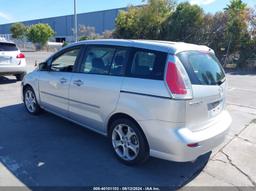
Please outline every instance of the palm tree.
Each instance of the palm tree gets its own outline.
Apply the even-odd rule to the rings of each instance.
[[[231,11],[238,12],[246,9],[247,5],[245,2],[244,4],[242,0],[231,0],[229,6],[228,4],[226,8],[224,8],[226,12],[227,11]]]

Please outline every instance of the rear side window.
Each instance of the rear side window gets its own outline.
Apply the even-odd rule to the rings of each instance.
[[[125,71],[125,69],[127,62],[129,58],[129,53],[128,49],[124,48],[119,48],[116,52],[112,63],[110,71],[110,75],[113,75],[120,76],[124,75]]]
[[[155,51],[145,50],[136,50],[133,57],[132,62],[130,73],[130,76],[134,77],[150,79],[162,80],[164,76],[164,72],[167,55],[164,53]]]
[[[104,46],[99,45],[97,46],[90,46],[88,47],[86,52],[86,56],[82,64],[82,73],[93,74],[108,75],[119,76],[123,76],[125,72],[126,65],[128,61],[129,57],[129,49],[124,47]]]
[[[87,55],[84,64],[83,62],[83,67],[82,72],[86,73],[95,74],[108,74],[110,69],[114,54],[115,54],[115,48],[110,47],[98,46],[91,46],[93,47],[88,47],[87,51]]]
[[[220,84],[225,80],[225,76],[224,71],[221,65],[215,55],[211,53],[208,53],[196,51],[185,51],[187,52],[182,52],[177,55],[184,66],[190,78],[192,84],[199,85],[216,85]]]
[[[0,43],[0,51],[17,51],[18,49],[15,44],[9,43]]]

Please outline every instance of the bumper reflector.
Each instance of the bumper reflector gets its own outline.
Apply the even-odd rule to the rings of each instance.
[[[200,145],[197,143],[193,143],[191,144],[187,144],[187,146],[192,148],[197,147]]]

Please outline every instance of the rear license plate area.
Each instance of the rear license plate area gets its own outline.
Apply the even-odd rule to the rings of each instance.
[[[210,103],[206,106],[208,106],[208,115],[209,117],[213,117],[219,114],[223,109],[223,100],[218,100],[220,101],[217,101]]]
[[[11,59],[9,58],[11,57],[0,57],[0,64],[9,64]]]

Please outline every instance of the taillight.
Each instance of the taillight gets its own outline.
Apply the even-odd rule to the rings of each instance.
[[[169,88],[173,94],[178,94],[185,95],[187,92],[184,82],[182,78],[181,74],[177,68],[175,63],[169,62],[168,65],[167,70],[166,81],[167,83]]]
[[[169,60],[168,63],[166,75],[166,82],[171,93],[174,99],[192,99],[192,90],[191,83],[187,74],[184,68],[181,63],[177,60],[174,62]]]
[[[25,55],[21,53],[20,53],[15,57],[19,59],[24,59],[25,57]]]

